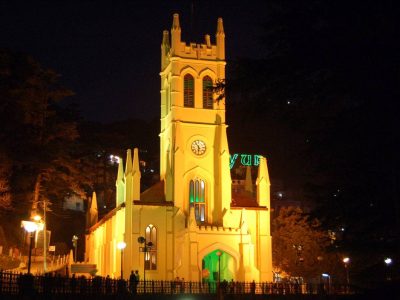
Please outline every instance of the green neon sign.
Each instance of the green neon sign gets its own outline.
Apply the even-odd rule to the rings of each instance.
[[[241,165],[246,166],[258,166],[259,164],[260,159],[261,155],[255,154],[242,154],[237,153],[230,155],[230,169],[232,169],[239,157],[239,161]]]

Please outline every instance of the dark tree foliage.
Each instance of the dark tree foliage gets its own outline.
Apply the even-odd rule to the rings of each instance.
[[[73,94],[70,90],[66,89],[59,84],[59,77],[54,71],[44,68],[37,62],[27,55],[4,50],[0,50],[0,113],[2,169],[9,168],[8,177],[3,176],[1,180],[8,183],[8,190],[11,196],[13,212],[1,220],[5,221],[12,219],[16,225],[23,218],[29,217],[32,210],[42,214],[44,201],[49,208],[52,203],[54,212],[61,212],[62,200],[72,192],[86,198],[85,188],[90,187],[90,182],[80,168],[79,157],[74,156],[75,145],[78,135],[76,120],[76,115],[71,109],[60,106],[60,101]]]
[[[343,280],[341,269],[336,255],[330,251],[331,241],[327,231],[322,228],[320,222],[316,219],[312,219],[299,208],[290,206],[281,208],[277,216],[272,219],[273,262],[276,271],[284,275],[295,277],[302,277],[308,281],[319,278],[322,273],[327,273],[333,275],[338,279]]]
[[[313,200],[316,214],[326,228],[335,231],[345,229],[337,241],[338,249],[354,257],[353,271],[362,273],[373,264],[381,264],[385,255],[394,255],[399,252],[399,227],[400,213],[398,201],[399,174],[396,136],[399,125],[394,104],[399,95],[396,85],[399,79],[399,67],[396,18],[390,3],[373,1],[353,2],[308,0],[310,1],[269,1],[264,27],[260,36],[264,58],[259,60],[243,59],[231,63],[230,77],[226,88],[231,109],[228,114],[232,124],[244,124],[239,127],[230,127],[231,143],[244,152],[253,149],[268,157],[274,186],[274,179],[283,180],[288,189],[300,190],[300,200]],[[256,139],[250,139],[254,132],[260,132]]]

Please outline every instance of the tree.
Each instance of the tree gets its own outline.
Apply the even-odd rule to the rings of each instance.
[[[302,277],[306,279],[318,278],[323,273],[330,273],[334,272],[338,262],[334,255],[329,252],[330,240],[327,232],[322,229],[318,220],[310,218],[302,212],[300,208],[290,206],[281,208],[278,215],[272,221],[273,255],[273,263],[276,268],[294,277]]]
[[[91,181],[80,167],[79,158],[76,154],[76,142],[79,136],[77,128],[78,114],[61,103],[63,99],[72,95],[72,91],[65,88],[59,83],[59,75],[49,69],[44,68],[28,55],[0,49],[0,117],[2,153],[8,160],[2,159],[2,167],[7,160],[11,176],[7,178],[11,195],[12,203],[15,209],[13,214],[8,215],[8,220],[12,219],[14,223],[18,223],[22,218],[26,218],[29,211],[42,213],[44,202],[48,208],[51,203],[55,203],[53,209],[61,209],[63,199],[70,193],[75,193],[86,199],[86,193],[90,191]],[[6,178],[2,176],[1,179],[4,183]]]

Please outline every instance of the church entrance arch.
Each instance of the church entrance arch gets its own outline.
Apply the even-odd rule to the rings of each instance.
[[[226,280],[226,281],[235,280],[235,275],[237,267],[236,265],[236,261],[233,256],[226,252],[219,249],[217,249],[210,252],[203,257],[202,262],[202,280],[205,282],[217,282],[219,278],[221,281]]]

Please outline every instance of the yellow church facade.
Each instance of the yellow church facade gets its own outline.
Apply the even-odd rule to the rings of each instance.
[[[266,159],[261,156],[253,193],[251,177],[246,179],[246,188],[240,191],[232,190],[229,152],[225,119],[225,99],[216,101],[217,96],[210,87],[217,82],[225,79],[225,36],[222,19],[217,19],[216,44],[211,44],[210,36],[206,34],[204,44],[186,43],[181,40],[181,30],[179,16],[175,14],[170,32],[164,30],[161,47],[161,84],[160,181],[146,191],[140,192],[140,175],[138,149],[128,150],[125,165],[120,160],[116,185],[116,208],[98,221],[96,200],[93,196],[88,217],[89,228],[86,237],[86,261],[95,264],[99,275],[109,275],[117,279],[121,273],[121,258],[125,279],[132,270],[139,270],[141,280],[170,280],[178,277],[187,281],[214,281],[219,280],[252,281],[273,281],[270,224],[270,184]],[[123,240],[127,246],[121,251],[117,246]]]

